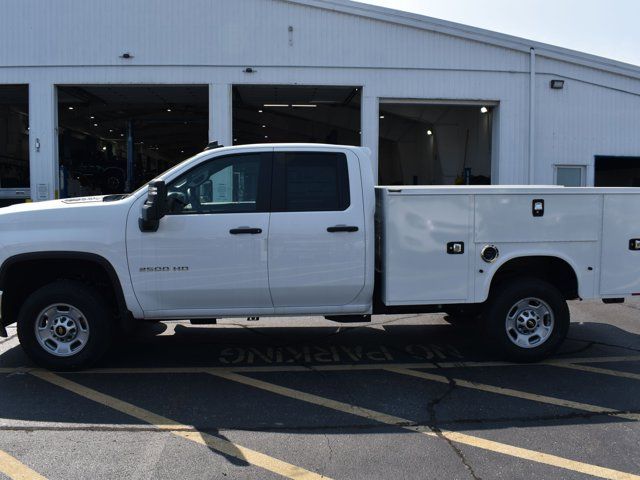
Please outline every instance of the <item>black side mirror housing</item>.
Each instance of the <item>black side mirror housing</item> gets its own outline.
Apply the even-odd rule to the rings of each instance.
[[[167,205],[167,188],[164,181],[154,181],[149,183],[148,188],[148,196],[142,208],[139,220],[139,227],[142,232],[154,232],[158,230],[160,218],[165,217]]]

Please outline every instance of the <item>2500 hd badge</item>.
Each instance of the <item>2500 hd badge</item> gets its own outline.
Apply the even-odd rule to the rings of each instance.
[[[188,271],[190,267],[186,266],[176,266],[172,267],[166,266],[158,266],[156,267],[140,267],[140,272],[164,272],[175,271],[173,272],[182,271]]]

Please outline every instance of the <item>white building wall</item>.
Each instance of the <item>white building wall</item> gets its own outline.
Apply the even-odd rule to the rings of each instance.
[[[377,159],[378,137],[378,103],[380,99],[476,100],[497,103],[493,128],[493,179],[499,183],[525,183],[529,181],[529,49],[524,40],[510,48],[436,32],[413,26],[367,18],[367,6],[357,15],[280,0],[109,0],[29,0],[4,0],[0,24],[0,84],[30,83],[31,191],[35,200],[37,184],[47,184],[50,198],[57,187],[55,84],[197,84],[210,85],[210,139],[231,144],[231,84],[362,85],[362,144],[370,148]],[[599,68],[577,65],[570,55],[565,61],[537,46],[535,149],[535,183],[552,183],[554,164],[575,162],[592,166],[594,154],[640,155],[640,71],[623,75],[606,71],[606,59]],[[549,78],[566,78],[564,91],[549,90]],[[118,57],[126,51],[134,57],[128,60]],[[617,72],[634,69],[611,66]],[[36,152],[35,139],[40,139],[40,150]],[[242,72],[249,65],[256,73]]]
[[[571,68],[554,61],[545,61],[536,76],[536,168],[535,183],[553,183],[554,165],[586,165],[587,185],[594,185],[594,160],[596,155],[626,156],[640,156],[640,82],[614,74],[595,71],[580,72],[576,67]],[[565,79],[563,90],[554,90],[549,87],[551,79]]]

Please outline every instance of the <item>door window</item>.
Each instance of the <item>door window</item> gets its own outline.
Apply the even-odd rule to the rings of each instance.
[[[268,211],[268,195],[270,176],[270,153],[253,153],[221,157],[209,161],[195,167],[171,182],[168,186],[168,209],[170,214],[192,214],[262,212]]]
[[[272,204],[272,211],[303,212],[301,211],[344,211],[350,206],[350,200],[347,161],[346,156],[342,153],[310,152],[284,152],[276,155],[273,185],[274,198]]]

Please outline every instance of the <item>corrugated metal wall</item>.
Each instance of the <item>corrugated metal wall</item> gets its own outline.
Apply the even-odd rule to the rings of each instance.
[[[521,49],[501,47],[413,27],[277,0],[94,0],[4,0],[0,20],[0,83],[30,83],[31,136],[41,141],[40,151],[31,148],[32,191],[37,183],[48,183],[54,191],[56,180],[55,84],[154,83],[211,85],[211,137],[228,143],[231,135],[229,85],[243,83],[363,85],[362,143],[377,152],[377,99],[393,98],[498,101],[494,151],[496,179],[501,183],[528,182],[529,158],[529,54]],[[640,155],[640,74],[634,78],[544,57],[544,52],[538,52],[536,87],[535,183],[550,183],[553,179],[553,165],[571,163],[592,164],[594,155]],[[567,79],[564,90],[552,92],[547,82],[554,77]],[[243,73],[245,66],[253,66],[257,73]],[[123,52],[130,52],[134,59],[119,58]]]

